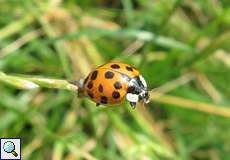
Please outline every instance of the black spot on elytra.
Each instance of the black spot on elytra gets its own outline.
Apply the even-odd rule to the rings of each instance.
[[[112,96],[114,99],[118,99],[120,97],[120,93],[116,91],[115,90],[112,94]]]
[[[105,96],[101,96],[101,103],[106,104],[108,103],[108,98]]]
[[[117,64],[113,64],[112,63],[111,68],[115,69],[119,69],[121,67]]]
[[[121,83],[119,82],[115,82],[114,85],[115,89],[121,89],[122,87]]]
[[[127,70],[132,72],[133,70],[134,69],[130,66],[126,66],[126,68]]]
[[[94,96],[92,92],[88,91],[87,90],[87,94],[88,94],[90,98],[94,98]]]
[[[112,79],[114,77],[114,73],[110,71],[107,71],[105,74],[105,78],[108,79]]]
[[[84,84],[86,84],[89,78],[89,76],[87,76],[84,81]]]
[[[95,80],[97,78],[98,72],[97,70],[93,72],[91,76],[91,80]]]
[[[99,92],[103,92],[104,89],[101,83],[98,88]]]
[[[93,83],[94,82],[90,81],[87,86],[90,90],[93,86]]]

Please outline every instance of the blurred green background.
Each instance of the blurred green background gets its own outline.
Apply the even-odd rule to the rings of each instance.
[[[173,159],[188,160],[230,160],[230,38],[230,0],[92,0],[0,0],[0,70],[7,74],[19,76],[23,75],[72,80],[77,80],[84,77],[97,66],[110,61],[119,61],[133,65],[140,70],[148,83],[150,89],[154,89],[151,93],[151,103],[145,106],[140,105],[133,111],[127,102],[117,106],[109,107],[103,106],[98,108],[87,98],[78,98],[77,93],[56,89],[41,88],[33,90],[23,90],[0,82],[0,137],[21,137],[23,141],[23,159],[51,159],[56,160],[95,159],[116,160],[120,159],[141,160],[169,160]]]

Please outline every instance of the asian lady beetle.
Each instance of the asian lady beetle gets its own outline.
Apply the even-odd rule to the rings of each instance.
[[[79,89],[83,94],[89,96],[95,103],[96,101],[97,106],[101,104],[120,104],[125,98],[129,101],[132,108],[135,108],[137,102],[141,101],[144,103],[149,103],[149,96],[146,82],[143,77],[137,69],[127,64],[119,63],[114,62],[114,63],[111,62],[98,67],[87,76],[81,84]]]

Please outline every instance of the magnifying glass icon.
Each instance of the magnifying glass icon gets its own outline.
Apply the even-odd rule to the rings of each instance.
[[[13,156],[17,157],[18,155],[15,150],[15,146],[13,142],[9,141],[8,141],[3,144],[3,148],[5,152],[13,154]]]

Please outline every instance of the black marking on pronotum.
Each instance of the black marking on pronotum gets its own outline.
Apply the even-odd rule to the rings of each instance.
[[[101,103],[106,104],[108,103],[108,98],[105,96],[101,96]]]
[[[115,89],[121,89],[122,87],[121,83],[119,82],[115,82],[114,85]]]
[[[130,66],[126,66],[126,68],[127,70],[132,72],[133,70],[134,69]]]
[[[105,78],[108,79],[112,79],[114,77],[114,73],[110,71],[106,71],[108,72],[105,72]]]
[[[92,87],[93,89],[93,83],[94,82],[90,81],[87,86],[87,88],[91,89]]]
[[[127,90],[127,93],[138,94],[140,93],[136,87],[134,86],[129,86]]]
[[[118,99],[120,97],[120,93],[116,91],[115,90],[112,94],[112,96],[114,99]]]
[[[95,80],[97,78],[98,72],[97,70],[93,72],[91,76],[91,80]]]
[[[111,68],[115,69],[119,69],[121,67],[117,64],[113,64],[112,63]]]
[[[98,87],[99,92],[103,92],[103,88],[104,89],[102,84],[101,83]]]

